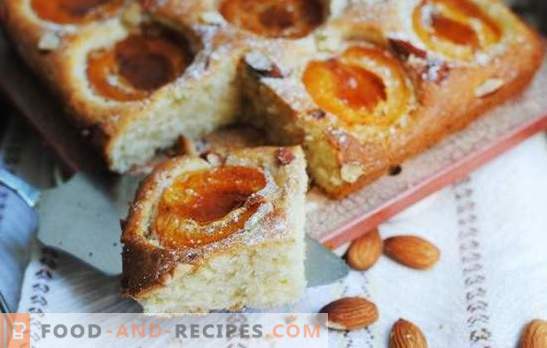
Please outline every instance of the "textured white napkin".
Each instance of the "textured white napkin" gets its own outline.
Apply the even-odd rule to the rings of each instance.
[[[332,285],[309,290],[304,300],[289,310],[314,313],[327,303],[342,296],[357,295],[368,297],[379,306],[380,320],[367,329],[348,333],[335,333],[330,338],[332,347],[385,347],[391,325],[400,317],[413,321],[423,329],[431,347],[515,347],[523,325],[531,319],[539,317],[547,318],[547,138],[542,133],[478,171],[462,182],[446,189],[421,202],[380,227],[381,234],[385,237],[400,234],[417,234],[433,242],[442,250],[441,262],[431,271],[414,271],[399,265],[384,257],[369,272],[352,272],[346,280]],[[31,260],[25,272],[18,311],[75,312],[114,312],[139,311],[138,305],[118,297],[119,280],[103,277],[68,257],[40,247],[28,237],[34,225],[31,213],[14,197],[0,190],[0,287],[12,304],[17,302],[22,268],[28,256]],[[51,168],[41,149],[35,143],[28,141],[28,135],[15,126],[1,148],[1,152],[9,167],[25,177],[42,184],[50,182]]]

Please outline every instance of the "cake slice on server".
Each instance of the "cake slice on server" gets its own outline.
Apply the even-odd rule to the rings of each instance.
[[[259,147],[252,149],[235,150],[227,154],[208,153],[205,160],[199,157],[181,157],[170,160],[158,167],[142,184],[124,226],[122,240],[124,244],[122,285],[124,294],[140,302],[146,312],[166,313],[173,312],[204,312],[223,309],[236,310],[246,306],[254,308],[268,308],[296,302],[302,295],[306,285],[304,270],[304,251],[305,194],[307,190],[306,165],[301,147]]]

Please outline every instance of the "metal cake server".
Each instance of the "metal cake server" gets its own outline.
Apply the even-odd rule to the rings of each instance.
[[[125,218],[129,204],[132,200],[141,177],[124,176],[113,182],[101,181],[95,178],[79,172],[66,182],[54,188],[40,192],[29,184],[4,169],[0,169],[0,182],[15,192],[27,205],[35,210],[38,216],[38,239],[45,245],[68,253],[72,255],[107,275],[112,276],[121,274],[121,268],[120,219]],[[306,237],[306,278],[310,287],[318,286],[332,283],[346,276],[349,270],[345,262],[318,242]]]

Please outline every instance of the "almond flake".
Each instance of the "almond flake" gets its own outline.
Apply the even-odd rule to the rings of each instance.
[[[253,51],[248,53],[245,55],[245,62],[255,70],[260,71],[266,71],[270,69],[272,67],[273,63],[264,53],[257,51]]]
[[[212,11],[208,11],[210,12],[205,12],[201,14],[200,18],[202,22],[206,24],[215,25],[219,26],[224,24],[225,22],[224,18],[220,13]]]
[[[341,169],[341,176],[343,181],[350,183],[354,183],[363,175],[364,171],[362,164],[357,162],[351,162],[353,163],[344,164]]]
[[[212,153],[208,153],[205,157],[207,161],[208,162],[212,165],[215,166],[219,166],[223,163],[223,159],[222,158],[219,154],[214,153],[210,152]]]
[[[335,32],[331,31],[324,30],[319,32],[315,36],[315,40],[316,46],[319,51],[328,52],[336,52],[340,45],[340,41]]]
[[[38,44],[38,48],[43,51],[53,51],[59,48],[61,43],[61,39],[60,38],[56,33],[52,32],[48,32],[43,35],[42,36]]]
[[[129,26],[137,26],[142,20],[142,13],[139,5],[135,3],[134,3],[130,5],[129,5],[122,15],[122,19],[123,23]]]
[[[496,78],[492,78],[487,80],[482,84],[475,89],[475,96],[479,98],[481,98],[490,95],[494,93],[498,90],[504,85],[504,81],[500,79]]]
[[[274,78],[279,78],[283,77],[283,74],[278,66],[267,56],[263,53],[258,51],[253,51],[246,54],[244,58],[246,63],[256,72],[264,76]]]

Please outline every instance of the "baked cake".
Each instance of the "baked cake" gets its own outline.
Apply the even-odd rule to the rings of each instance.
[[[88,137],[102,149],[111,170],[122,173],[136,165],[144,164],[153,157],[157,150],[170,147],[181,134],[191,137],[201,136],[222,126],[233,123],[238,112],[239,98],[234,80],[240,50],[236,41],[227,39],[222,32],[206,26],[192,28],[167,26],[151,20],[142,10],[137,2],[118,0],[11,0],[2,2],[5,15],[3,23],[13,43],[29,65],[43,77],[66,105],[72,118]]]
[[[342,197],[360,188],[408,158],[434,144],[447,135],[462,128],[492,107],[501,103],[524,89],[543,60],[543,45],[539,37],[498,0],[275,0],[149,0],[133,1],[111,0],[5,0],[3,25],[24,58],[58,93],[76,120],[103,149],[112,170],[122,172],[148,161],[158,150],[169,147],[182,135],[191,139],[233,122],[247,122],[264,129],[272,145],[303,145],[312,180],[332,197]]]
[[[262,59],[256,59],[257,53],[242,62],[240,70],[243,81],[246,120],[269,131],[271,141],[283,144],[302,144],[305,150],[311,176],[329,195],[338,198],[353,192],[374,180],[416,153],[423,151],[447,135],[464,127],[490,108],[503,102],[520,91],[527,85],[542,62],[543,46],[538,36],[509,11],[500,1],[483,0],[410,0],[406,1],[357,1],[347,8],[345,13],[316,34],[316,50],[309,57],[295,57],[289,52],[261,49]],[[270,69],[257,68],[259,62]]]
[[[123,292],[143,305],[145,312],[155,313],[188,312],[202,312],[225,309],[236,310],[246,306],[254,308],[267,308],[296,302],[305,290],[304,259],[304,202],[307,189],[304,155],[300,147],[259,147],[252,149],[231,150],[228,155],[211,151],[201,158],[188,156],[174,158],[160,165],[142,184],[123,229]]]

